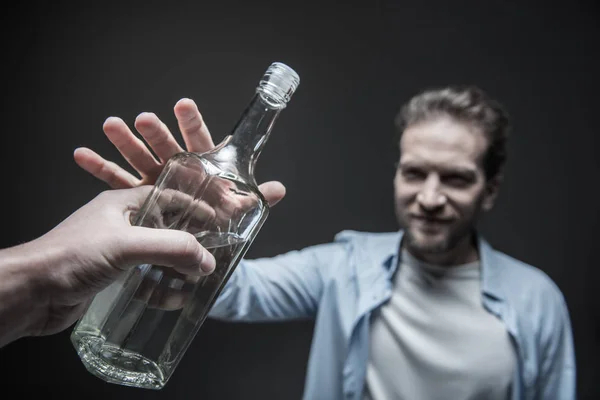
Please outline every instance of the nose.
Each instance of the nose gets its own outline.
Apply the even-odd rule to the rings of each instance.
[[[439,181],[434,177],[430,177],[425,181],[423,186],[417,195],[416,199],[418,203],[424,210],[429,211],[434,211],[438,209],[443,207],[447,202],[447,198],[444,194],[440,192],[440,188]]]

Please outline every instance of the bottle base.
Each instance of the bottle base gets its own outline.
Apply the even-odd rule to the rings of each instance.
[[[127,386],[149,389],[159,390],[163,388],[166,383],[165,378],[160,368],[155,362],[143,357],[136,353],[127,351],[117,347],[106,343],[102,337],[90,336],[82,336],[84,337],[74,338],[74,345],[81,360],[87,370],[94,375],[107,382]]]

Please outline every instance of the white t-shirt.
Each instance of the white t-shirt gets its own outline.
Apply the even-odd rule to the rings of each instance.
[[[421,262],[404,250],[394,281],[392,298],[373,315],[370,336],[370,353],[367,369],[364,400],[498,400],[510,399],[512,380],[517,361],[510,337],[501,321],[482,306],[480,286],[480,262],[450,267],[435,266]]]

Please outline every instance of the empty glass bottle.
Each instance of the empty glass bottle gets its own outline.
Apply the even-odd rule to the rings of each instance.
[[[71,340],[86,368],[93,374],[109,382],[130,386],[155,389],[163,388],[206,318],[212,305],[228,279],[254,239],[268,216],[269,206],[258,189],[253,173],[255,164],[279,114],[284,108],[299,84],[299,76],[283,63],[272,63],[260,81],[255,94],[230,135],[212,150],[202,154],[183,152],[169,160],[145,203],[135,218],[134,224],[140,226],[184,230],[193,234],[201,244],[213,254],[216,260],[216,269],[211,275],[199,278],[185,275],[159,265],[139,265],[97,295],[72,332]]]

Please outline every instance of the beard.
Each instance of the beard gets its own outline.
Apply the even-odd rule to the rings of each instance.
[[[418,254],[441,254],[449,252],[458,246],[462,241],[471,236],[472,228],[470,221],[461,223],[459,226],[451,226],[445,227],[444,231],[438,235],[441,237],[428,237],[422,233],[418,233],[416,228],[409,224],[405,224],[404,231],[404,242],[407,248]]]

